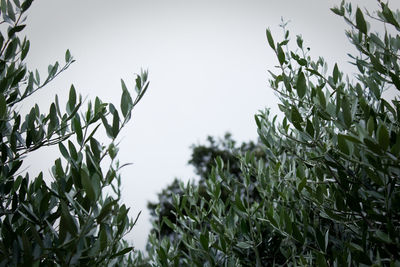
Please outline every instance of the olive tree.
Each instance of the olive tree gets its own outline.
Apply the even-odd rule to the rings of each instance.
[[[226,133],[223,138],[215,138],[208,135],[206,144],[197,144],[191,146],[192,151],[190,159],[188,162],[194,169],[194,173],[198,175],[198,179],[192,184],[196,186],[201,198],[209,198],[206,189],[206,184],[215,163],[215,158],[219,157],[224,163],[227,170],[239,180],[244,179],[241,173],[239,153],[254,152],[257,158],[266,158],[260,143],[261,142],[243,142],[238,144],[232,137],[230,133]],[[167,237],[171,239],[178,238],[177,234],[167,225],[162,223],[163,217],[172,222],[176,222],[176,211],[173,202],[174,197],[181,196],[184,194],[180,186],[181,180],[176,177],[171,183],[158,194],[158,202],[149,202],[147,206],[152,217],[151,220],[154,226],[151,232],[156,232],[162,237]],[[255,190],[250,192],[252,199],[257,200],[260,198]],[[228,196],[228,192],[222,190],[220,198],[224,201]]]
[[[276,92],[280,99],[279,107],[285,116],[279,124],[277,117],[270,118],[268,110],[255,115],[259,136],[264,145],[265,159],[257,158],[251,152],[240,156],[242,181],[230,173],[220,158],[216,158],[216,163],[206,182],[207,199],[201,196],[197,187],[190,184],[181,186],[184,193],[173,198],[177,219],[174,223],[165,218],[163,223],[172,229],[180,238],[172,240],[164,239],[155,233],[149,238],[152,245],[150,256],[154,265],[242,266],[292,265],[315,266],[351,266],[355,265],[396,266],[400,264],[400,126],[400,103],[397,97],[392,100],[384,99],[381,94],[386,90],[400,90],[400,12],[392,10],[386,3],[378,0],[379,9],[373,13],[344,2],[331,10],[349,24],[346,34],[359,53],[350,55],[350,59],[358,71],[352,76],[345,75],[337,63],[330,69],[323,58],[313,59],[301,36],[292,37],[283,22],[284,36],[282,41],[275,42],[270,30],[266,31],[267,42],[276,54],[278,65],[277,70],[271,70],[270,88]],[[260,201],[251,201],[251,190],[256,190],[260,196]],[[229,191],[229,197],[223,201],[220,197],[222,191]],[[372,27],[377,24],[383,28],[383,32]]]
[[[104,103],[98,97],[85,103],[72,85],[69,91],[69,97],[65,104],[55,95],[54,100],[46,110],[38,105],[34,105],[27,114],[20,113],[21,107],[31,95],[47,86],[75,61],[67,49],[64,62],[49,65],[47,75],[33,70],[28,70],[24,61],[27,56],[30,45],[29,39],[19,37],[25,26],[26,12],[33,1],[1,0],[0,5],[1,18],[0,47],[0,144],[0,266],[73,266],[77,265],[92,266],[105,266],[134,264],[133,249],[123,239],[124,235],[131,230],[135,223],[128,215],[129,208],[120,202],[121,193],[120,189],[121,181],[119,171],[122,167],[117,158],[117,137],[121,130],[131,118],[132,111],[144,94],[149,84],[147,80],[147,71],[137,75],[135,88],[137,96],[134,100],[122,79],[122,95],[119,109],[110,103]],[[34,178],[21,168],[24,158],[34,151],[49,146],[57,146],[61,156],[55,159],[49,176],[42,172]],[[96,132],[103,128],[109,139],[106,143],[96,139]]]

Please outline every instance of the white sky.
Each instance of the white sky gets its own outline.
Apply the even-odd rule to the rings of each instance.
[[[31,99],[31,103],[38,102],[45,112],[57,93],[64,106],[72,82],[78,92],[92,100],[98,95],[104,102],[112,102],[119,106],[121,93],[120,78],[124,79],[132,91],[134,74],[140,72],[140,68],[149,69],[150,86],[147,93],[133,114],[133,119],[122,133],[119,158],[122,163],[130,162],[135,163],[123,170],[123,202],[130,206],[132,218],[142,209],[142,214],[136,227],[127,237],[137,248],[144,249],[150,227],[146,203],[156,199],[156,194],[176,177],[186,180],[194,177],[192,168],[187,165],[191,152],[190,145],[203,142],[207,135],[220,136],[229,130],[237,141],[255,140],[257,136],[253,115],[259,110],[269,106],[273,113],[277,113],[276,99],[268,85],[268,72],[278,62],[266,42],[265,29],[270,27],[276,41],[281,38],[281,30],[278,26],[282,17],[291,21],[289,27],[292,38],[302,33],[306,45],[311,47],[311,56],[324,56],[332,67],[336,61],[341,66],[345,65],[351,47],[344,34],[345,22],[328,9],[341,1],[302,0],[273,0],[229,0],[150,0],[146,1],[130,0],[111,1],[97,0],[41,0],[33,3],[28,16],[28,25],[25,31],[32,44],[28,59],[29,66],[37,68],[45,75],[48,64],[63,60],[66,49],[70,50],[76,61],[63,75]],[[55,148],[37,154],[28,160],[31,177],[43,169],[46,175],[57,155]],[[376,1],[369,0],[351,2],[376,7]],[[393,1],[399,9],[399,2]]]

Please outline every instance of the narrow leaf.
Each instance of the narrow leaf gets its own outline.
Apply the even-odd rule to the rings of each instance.
[[[281,46],[279,45],[277,49],[277,54],[280,65],[283,65],[285,61],[285,55]]]
[[[337,64],[335,64],[333,71],[333,80],[335,84],[337,83],[339,76],[339,72]]]
[[[306,80],[303,72],[301,71],[300,70],[296,84],[296,86],[297,92],[300,98],[303,98],[305,94],[307,89]]]
[[[357,7],[356,14],[356,25],[357,27],[362,33],[367,34],[367,25],[362,12],[359,7],[358,9]]]
[[[81,169],[80,174],[81,179],[82,183],[82,185],[90,201],[95,201],[95,192],[93,188],[92,184],[88,175],[85,170]]]
[[[378,133],[377,131],[378,137],[378,142],[382,149],[385,150],[388,148],[390,140],[389,141],[389,136],[388,131],[384,124],[381,124],[378,129]]]
[[[267,29],[266,32],[267,39],[270,46],[273,50],[275,50],[275,46],[273,38],[269,29]]]

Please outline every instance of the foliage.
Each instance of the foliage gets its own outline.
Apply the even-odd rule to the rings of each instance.
[[[261,148],[259,143],[249,142],[243,142],[238,146],[230,133],[226,133],[224,137],[216,140],[210,136],[207,137],[207,143],[204,145],[194,145],[191,147],[192,151],[191,157],[188,163],[194,167],[194,171],[199,177],[197,183],[191,182],[193,186],[196,186],[201,197],[206,198],[208,197],[206,190],[206,182],[215,163],[215,158],[220,157],[227,167],[230,173],[240,180],[241,178],[240,161],[238,157],[239,153],[254,152],[258,158],[265,158],[265,155]],[[152,217],[152,222],[154,226],[152,232],[158,231],[161,237],[167,237],[172,240],[177,238],[176,233],[169,227],[165,224],[162,224],[162,218],[166,217],[166,219],[174,223],[176,222],[175,210],[173,205],[174,197],[182,196],[183,192],[180,186],[180,180],[174,179],[175,180],[158,194],[158,202],[152,203],[148,203],[148,208]],[[221,196],[222,199],[226,199],[227,192],[222,191]]]
[[[74,61],[68,50],[65,54],[65,63],[49,65],[46,78],[41,79],[39,71],[28,71],[24,62],[29,50],[30,43],[26,38],[20,39],[19,35],[24,28],[25,14],[33,0],[17,1],[1,0],[0,5],[2,29],[0,33],[0,132],[1,136],[0,181],[0,266],[73,266],[77,265],[98,266],[126,265],[133,262],[132,255],[126,257],[133,249],[122,238],[136,223],[127,216],[129,208],[120,203],[121,193],[120,189],[121,181],[119,170],[125,165],[120,165],[117,159],[118,148],[116,144],[118,135],[130,118],[132,110],[142,97],[148,87],[147,72],[142,72],[136,79],[137,98],[133,100],[123,81],[120,111],[112,104],[103,103],[98,97],[94,102],[88,102],[86,111],[82,110],[82,97],[76,93],[75,86],[71,86],[65,112],[61,108],[57,95],[51,104],[48,113],[42,113],[36,103],[27,114],[20,114],[20,108],[32,94],[47,85],[62,72],[68,68]],[[57,158],[51,170],[51,178],[41,173],[36,177],[31,177],[20,168],[24,158],[33,152],[47,146],[57,146],[63,158]],[[101,144],[95,137],[95,133],[103,127],[110,140],[108,144]]]
[[[216,164],[205,183],[206,198],[201,195],[197,186],[191,184],[181,185],[182,195],[172,197],[177,222],[164,219],[162,223],[170,227],[179,238],[171,240],[154,233],[150,236],[151,249],[149,255],[154,266],[241,266],[294,265],[319,266],[351,266],[355,265],[396,266],[400,264],[400,160],[400,102],[396,99],[389,102],[381,97],[384,90],[400,90],[400,34],[400,12],[391,10],[387,4],[378,1],[380,9],[372,14],[344,2],[331,10],[343,18],[351,27],[345,32],[359,54],[349,56],[359,72],[352,79],[344,75],[336,63],[330,74],[323,57],[313,61],[300,36],[295,37],[297,48],[291,48],[290,35],[283,22],[284,40],[276,43],[269,29],[266,33],[269,46],[275,51],[279,64],[277,73],[271,72],[270,87],[277,92],[280,99],[279,107],[285,116],[281,123],[277,123],[277,117],[270,119],[268,110],[255,115],[259,136],[265,147],[266,158],[256,158],[254,153],[247,153],[240,157],[241,180],[231,173],[221,158],[216,159]],[[372,30],[370,21],[383,26],[384,34]],[[260,201],[251,201],[251,190],[255,190],[260,196]],[[226,199],[219,198],[224,190],[229,193]]]

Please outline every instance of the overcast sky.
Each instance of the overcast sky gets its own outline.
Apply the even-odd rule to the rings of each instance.
[[[150,225],[146,203],[156,199],[156,194],[176,177],[186,181],[194,176],[192,168],[186,164],[191,154],[190,145],[204,142],[207,135],[220,136],[229,131],[237,141],[255,140],[257,136],[253,115],[259,110],[269,106],[274,114],[278,112],[276,99],[268,85],[268,70],[272,70],[278,62],[266,42],[265,29],[269,26],[275,39],[280,40],[282,31],[278,26],[282,17],[290,22],[289,27],[292,38],[301,33],[313,57],[324,56],[333,65],[345,66],[348,59],[346,53],[352,50],[344,34],[345,22],[328,9],[341,1],[303,0],[263,0],[197,0],[129,0],[112,1],[88,0],[42,0],[34,2],[28,14],[28,25],[25,32],[32,43],[28,59],[28,67],[37,68],[45,75],[48,64],[63,60],[66,49],[70,50],[76,61],[63,75],[32,98],[31,103],[38,102],[44,112],[57,93],[62,103],[66,101],[70,85],[73,83],[78,92],[92,100],[97,96],[106,102],[120,103],[120,77],[133,90],[134,73],[139,73],[141,68],[149,70],[150,86],[147,93],[133,114],[133,119],[122,133],[119,157],[120,161],[134,163],[122,171],[123,200],[131,209],[131,216],[135,216],[141,209],[142,213],[137,225],[128,238],[137,248],[144,249]],[[46,175],[57,154],[56,148],[34,154],[28,161],[32,177],[42,169]],[[374,0],[351,1],[372,7],[378,6]],[[400,1],[392,1],[398,9]],[[348,65],[344,68],[351,71]]]

